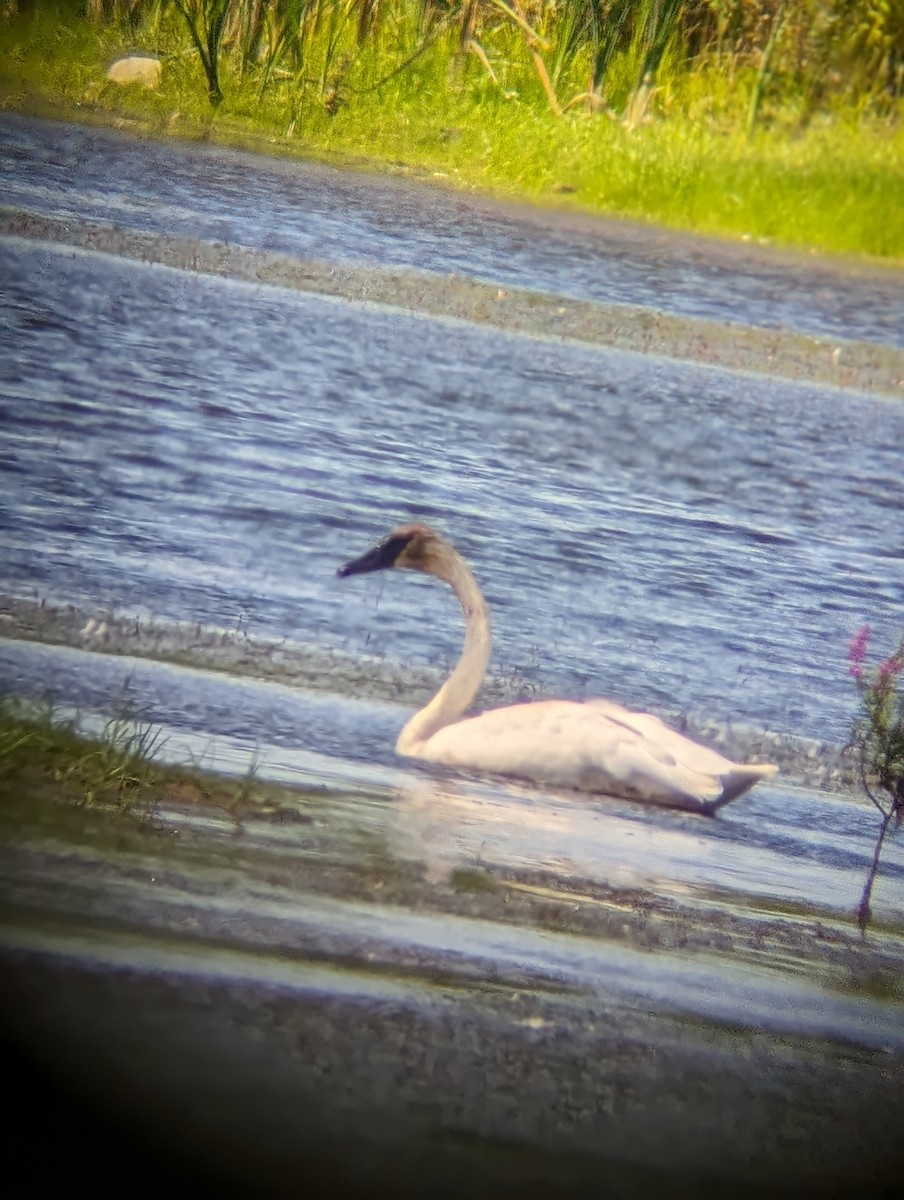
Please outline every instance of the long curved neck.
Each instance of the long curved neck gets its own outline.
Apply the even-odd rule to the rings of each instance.
[[[449,546],[441,559],[431,564],[431,572],[451,585],[461,606],[465,622],[465,638],[462,653],[452,673],[430,702],[410,719],[401,731],[396,748],[401,755],[410,754],[440,729],[458,719],[471,703],[479,690],[491,653],[491,627],[486,603],[474,576],[464,560]]]

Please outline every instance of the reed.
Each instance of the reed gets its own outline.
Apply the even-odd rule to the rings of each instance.
[[[840,103],[887,113],[901,97],[904,80],[904,8],[875,0],[834,0],[816,5],[811,0],[89,0],[87,15],[96,25],[124,28],[132,35],[150,30],[170,44],[182,34],[196,51],[212,104],[223,102],[220,59],[227,59],[227,74],[253,75],[264,87],[289,76],[302,86],[315,85],[326,101],[338,79],[365,73],[379,61],[379,73],[401,73],[442,35],[446,65],[467,59],[471,68],[497,82],[542,94],[554,111],[565,112],[581,98],[621,116],[637,109],[639,93],[673,85],[680,76],[716,71],[744,93],[741,107],[751,125],[772,105],[792,99],[805,110]],[[460,85],[462,72],[450,69],[446,86]],[[33,14],[60,12],[36,0]]]

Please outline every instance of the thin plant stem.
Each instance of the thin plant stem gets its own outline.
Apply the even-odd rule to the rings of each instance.
[[[877,875],[884,841],[891,820],[895,809],[884,810],[880,808],[883,816],[871,864],[857,910],[857,921],[862,936],[866,937],[866,930],[872,915],[870,903],[874,882]]]
[[[746,134],[748,141],[752,138],[759,113],[764,88],[771,64],[778,37],[785,19],[787,7],[787,0],[783,0],[776,14],[770,36],[764,49],[760,66],[756,79],[749,107],[746,129]]]

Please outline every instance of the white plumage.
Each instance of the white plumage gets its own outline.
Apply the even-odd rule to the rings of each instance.
[[[461,719],[479,689],[491,652],[490,622],[485,600],[467,563],[447,540],[425,525],[407,525],[394,531],[372,550],[340,568],[340,577],[398,566],[434,575],[451,585],[465,617],[465,645],[456,667],[432,700],[406,723],[395,746],[399,754],[466,769],[475,769],[590,792],[610,794],[710,813],[777,772],[772,764],[738,764],[672,730],[654,715],[629,710],[603,698],[582,702],[559,700],[515,704]]]

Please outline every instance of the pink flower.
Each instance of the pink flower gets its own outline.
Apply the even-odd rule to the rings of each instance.
[[[867,624],[863,624],[849,643],[848,652],[849,673],[852,677],[860,679],[862,672],[862,666],[872,628]]]
[[[901,659],[896,656],[893,656],[882,663],[879,668],[879,679],[881,683],[885,684],[893,677],[899,673],[904,665]]]

